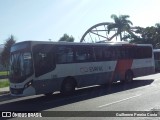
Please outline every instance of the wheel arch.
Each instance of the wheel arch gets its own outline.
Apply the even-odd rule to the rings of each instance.
[[[70,81],[74,82],[76,88],[77,86],[77,79],[76,81],[75,77],[71,76],[68,76],[64,78],[61,84],[61,88],[63,84],[63,83],[69,80]]]

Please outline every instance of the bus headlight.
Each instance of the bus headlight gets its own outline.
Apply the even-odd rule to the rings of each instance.
[[[33,81],[29,81],[31,82],[26,83],[24,87],[27,88],[32,85]]]

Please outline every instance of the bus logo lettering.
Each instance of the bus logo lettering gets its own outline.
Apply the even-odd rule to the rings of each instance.
[[[89,68],[85,67],[80,68],[80,71],[84,73],[91,72],[103,71],[103,67],[101,66],[96,66],[92,67],[87,67]]]
[[[84,73],[88,72],[88,68],[87,67],[83,67],[79,69],[81,70],[80,71]]]

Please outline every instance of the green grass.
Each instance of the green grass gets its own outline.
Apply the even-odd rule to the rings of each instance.
[[[7,71],[0,71],[0,76],[7,75]]]
[[[7,87],[9,86],[9,82],[8,79],[2,79],[4,80],[0,80],[0,88]]]

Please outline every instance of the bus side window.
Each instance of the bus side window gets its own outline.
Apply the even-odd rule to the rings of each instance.
[[[136,58],[138,59],[142,59],[143,57],[143,53],[144,55],[143,50],[143,49],[139,47],[138,46],[136,52],[137,50]]]
[[[71,63],[73,62],[73,54],[74,56],[73,52],[73,48],[69,46],[58,46],[57,57],[57,62],[58,64]]]
[[[35,65],[35,76],[37,77],[49,72],[55,69],[55,59],[54,50],[52,45],[36,45],[33,49],[34,67]]]
[[[144,58],[148,58],[152,57],[152,48],[148,46],[146,46],[143,50],[144,54],[143,58],[144,56]]]
[[[104,60],[112,60],[112,52],[110,48],[108,47],[109,48],[104,48]]]
[[[128,59],[132,59],[136,58],[136,52],[137,54],[136,49],[135,47],[126,47],[125,50],[125,58]]]
[[[95,59],[96,61],[100,61],[103,60],[103,49],[100,47],[94,47],[94,51]]]
[[[128,53],[127,52],[129,51],[125,51],[125,48],[121,48],[120,52],[121,50],[121,59],[127,59],[127,55]]]
[[[152,48],[148,46],[145,46],[141,47],[136,47],[135,58],[140,59],[148,58],[152,57]]]
[[[88,47],[87,47],[81,46],[83,47],[79,47],[75,48],[75,56],[76,62],[83,62],[94,61],[93,57],[93,53],[92,48]]]
[[[122,59],[122,54],[121,56],[122,51],[120,47],[118,45],[117,48],[116,46],[114,50],[115,52],[115,58],[118,59]]]

